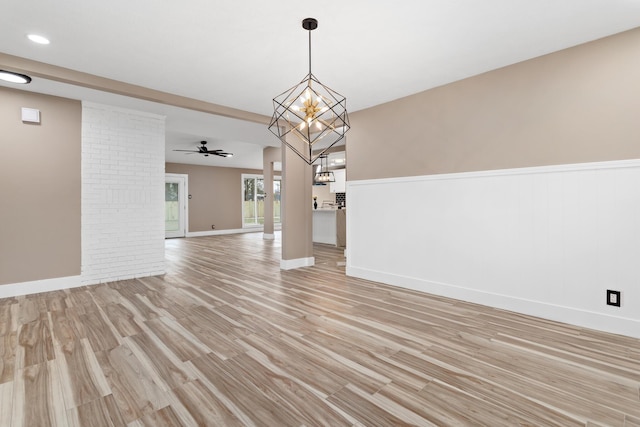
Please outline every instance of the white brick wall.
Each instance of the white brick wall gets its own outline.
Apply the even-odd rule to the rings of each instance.
[[[165,119],[161,116],[92,103],[83,102],[82,119],[82,284],[92,284],[165,273],[164,248],[164,165]]]

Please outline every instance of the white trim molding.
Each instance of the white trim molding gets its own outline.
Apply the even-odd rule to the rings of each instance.
[[[237,234],[246,233],[263,232],[263,226],[259,226],[257,227],[250,227],[239,229],[231,229],[217,230],[194,232],[187,232],[186,237],[200,237],[220,235]],[[279,223],[275,228],[275,230],[280,230],[281,227]]]
[[[290,270],[305,267],[309,267],[315,265],[315,257],[308,257],[307,258],[303,258],[288,260],[281,259],[280,264],[280,268],[283,270]]]
[[[12,284],[0,285],[0,298],[5,298],[54,291],[79,287],[84,285],[83,284],[80,276],[70,276],[66,277],[37,280]]]
[[[200,237],[220,235],[238,234],[247,233],[260,232],[263,230],[260,228],[256,228],[254,229],[233,229],[217,230],[194,232],[187,232],[186,237]]]
[[[275,238],[275,234],[271,233],[264,233],[263,235],[263,239],[266,240],[274,240]]]
[[[347,188],[351,187],[384,183],[398,183],[422,181],[447,180],[488,177],[503,176],[543,174],[555,172],[590,171],[606,169],[613,169],[636,168],[640,167],[640,159],[626,160],[557,165],[504,169],[455,173],[448,173],[429,175],[391,178],[357,180],[347,181]]]

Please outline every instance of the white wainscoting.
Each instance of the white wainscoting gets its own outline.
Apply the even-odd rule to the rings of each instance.
[[[519,312],[581,326],[640,338],[640,160],[581,164],[348,182],[349,206],[347,213],[347,274],[353,276]],[[606,289],[621,290],[622,307],[606,306]]]

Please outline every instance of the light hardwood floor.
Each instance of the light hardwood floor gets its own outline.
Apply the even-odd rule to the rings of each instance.
[[[0,426],[252,426],[434,426],[640,426],[640,340],[599,332],[346,277],[339,249],[317,245],[315,267],[289,271],[279,270],[279,241],[263,241],[261,233],[167,240],[167,275],[0,300]]]

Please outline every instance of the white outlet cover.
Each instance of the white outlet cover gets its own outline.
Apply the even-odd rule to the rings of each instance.
[[[37,109],[23,107],[22,110],[22,121],[25,122],[36,123],[40,123],[40,111]]]
[[[607,290],[607,304],[612,306],[619,307],[621,306],[621,292],[619,291]]]

